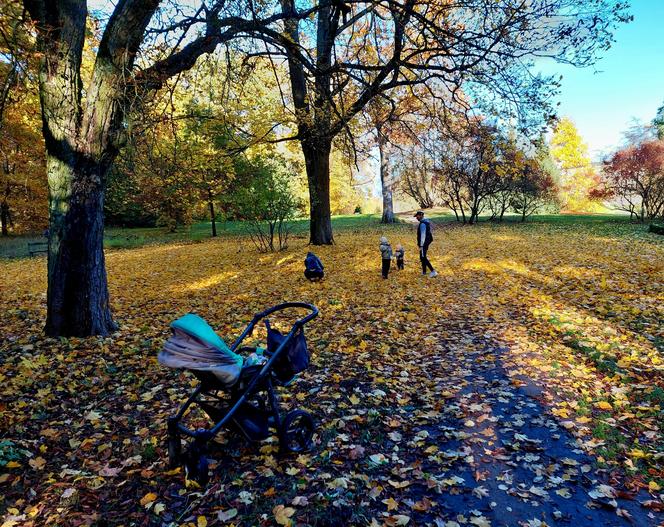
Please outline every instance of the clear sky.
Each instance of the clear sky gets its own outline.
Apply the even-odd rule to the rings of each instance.
[[[630,125],[633,117],[648,122],[654,117],[657,109],[664,101],[664,0],[631,0],[631,11],[634,16],[633,22],[623,26],[616,32],[614,45],[594,67],[581,69],[559,64],[547,64],[543,70],[547,73],[559,73],[563,75],[558,114],[572,118],[590,149],[593,156],[597,157],[603,152],[612,150],[623,142],[622,134]]]

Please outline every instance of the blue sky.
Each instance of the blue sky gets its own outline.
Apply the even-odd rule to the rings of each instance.
[[[664,101],[664,33],[661,26],[664,21],[664,0],[631,0],[631,11],[634,16],[634,21],[621,27],[616,33],[613,46],[594,67],[581,69],[559,64],[549,64],[542,70],[548,73],[559,73],[563,75],[558,115],[572,117],[595,158],[620,145],[623,140],[622,134],[630,125],[633,117],[649,122],[654,116],[657,109]]]

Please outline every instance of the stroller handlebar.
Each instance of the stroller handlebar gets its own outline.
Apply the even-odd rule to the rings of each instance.
[[[310,311],[309,314],[295,322],[296,325],[301,326],[318,316],[319,312],[318,308],[314,305],[303,302],[285,302],[272,307],[262,312],[255,315],[253,321],[254,324],[273,313],[284,310],[295,308],[306,309]]]
[[[247,335],[251,334],[256,324],[264,318],[276,312],[288,309],[306,309],[310,311],[309,314],[299,319],[294,323],[293,328],[301,327],[318,316],[319,312],[318,308],[312,304],[310,304],[303,302],[285,302],[271,307],[266,310],[255,315],[249,324],[231,347],[231,350],[235,351]]]

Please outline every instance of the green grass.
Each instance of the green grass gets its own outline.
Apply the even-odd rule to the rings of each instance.
[[[123,228],[111,227],[106,229],[104,240],[105,247],[110,249],[133,248],[153,244],[188,242],[197,242],[211,237],[211,222],[200,222],[189,226],[179,228],[174,232],[169,232],[165,229],[160,227],[146,228]],[[372,228],[381,229],[380,220],[380,215],[368,214],[364,215],[343,215],[332,217],[333,232],[356,231],[365,231]],[[20,258],[28,256],[28,242],[44,242],[45,238],[38,235],[26,235],[0,238],[0,258]],[[217,232],[219,237],[247,235],[246,223],[238,221],[217,222]],[[308,237],[309,222],[308,218],[299,218],[292,222],[291,237]]]
[[[518,215],[506,215],[503,223],[521,229],[531,229],[543,224],[562,229],[584,229],[597,236],[656,236],[647,233],[647,225],[630,223],[628,216],[619,214],[589,214],[581,215],[563,214],[557,215],[550,214],[532,216],[523,224]],[[181,227],[175,232],[169,232],[163,228],[123,228],[111,227],[106,230],[104,243],[106,248],[115,249],[140,247],[145,245],[184,242],[189,243],[211,238],[211,222],[200,222],[186,227]],[[380,225],[380,215],[373,214],[333,216],[332,220],[333,230],[337,233],[374,230],[378,233],[386,230],[403,229],[407,227],[403,222],[394,226]],[[28,242],[44,242],[44,237],[37,235],[27,235],[0,238],[0,258],[20,258],[28,256]],[[239,221],[217,222],[217,230],[219,237],[247,235],[246,225]],[[307,218],[293,220],[291,236],[297,238],[308,237],[309,222]],[[451,213],[433,212],[428,215],[436,224],[456,224],[455,217]],[[501,223],[488,222],[488,216],[480,217],[480,228],[490,228]]]

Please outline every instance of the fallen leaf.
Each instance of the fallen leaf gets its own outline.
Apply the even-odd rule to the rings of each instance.
[[[290,526],[292,523],[291,518],[295,512],[295,509],[290,507],[285,507],[280,504],[273,508],[273,514],[278,525]]]

